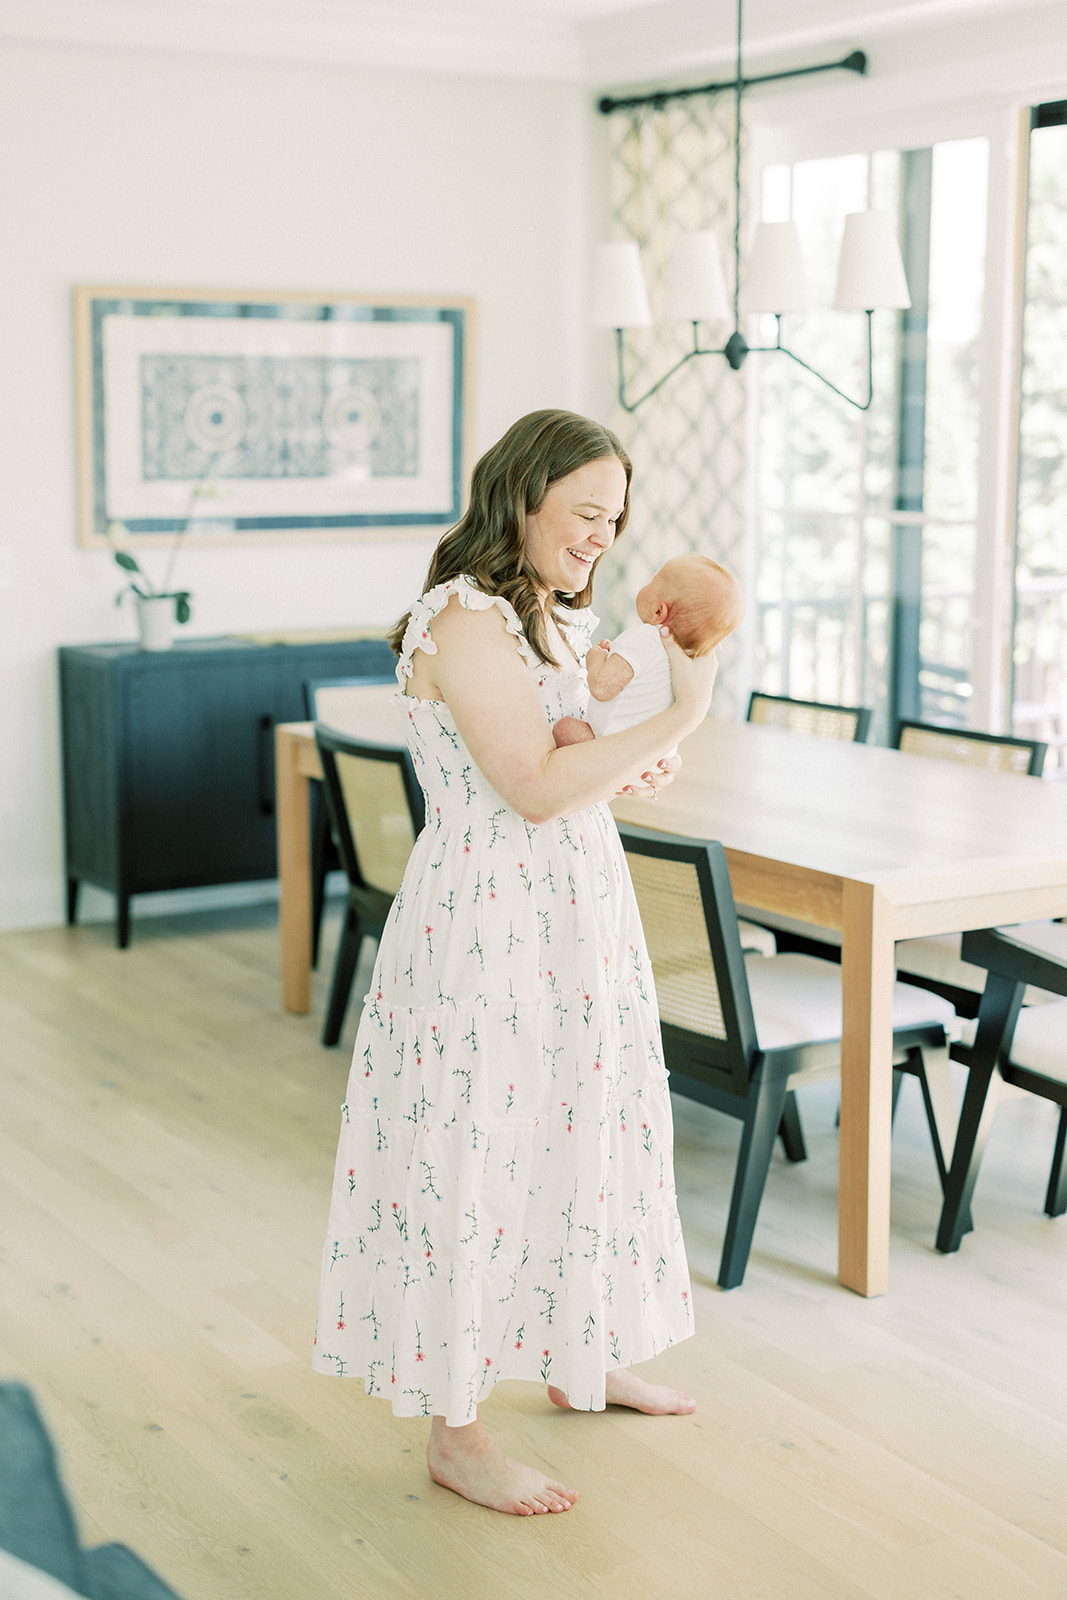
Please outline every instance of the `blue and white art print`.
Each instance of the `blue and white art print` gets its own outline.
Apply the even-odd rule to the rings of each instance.
[[[83,542],[99,543],[115,521],[136,537],[165,536],[185,528],[192,537],[279,535],[336,531],[422,531],[458,520],[462,487],[464,374],[470,304],[380,306],[360,300],[260,299],[225,301],[101,290],[79,290],[79,331],[88,370],[90,417],[83,422],[83,444],[90,444],[91,483],[83,483]]]

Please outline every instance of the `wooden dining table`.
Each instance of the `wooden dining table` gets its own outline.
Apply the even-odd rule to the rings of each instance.
[[[882,1295],[889,1286],[890,1158],[892,1062],[891,1002],[895,940],[1067,914],[1067,786],[876,747],[809,737],[778,728],[708,719],[682,746],[683,769],[655,802],[621,798],[612,804],[619,820],[672,833],[722,841],[737,901],[841,932],[844,999],[838,1201],[838,1278],[861,1296]],[[283,995],[286,1008],[299,1013],[310,1008],[310,883],[307,781],[321,776],[311,724],[287,724],[276,729]],[[388,741],[403,738],[403,717],[390,689],[382,690],[360,731]]]

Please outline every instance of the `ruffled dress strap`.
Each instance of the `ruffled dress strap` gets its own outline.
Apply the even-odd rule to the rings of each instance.
[[[507,632],[515,636],[520,656],[532,667],[539,667],[538,658],[526,638],[516,611],[510,602],[502,596],[491,596],[476,588],[467,577],[458,576],[429,590],[414,603],[404,635],[396,669],[397,680],[402,689],[413,671],[412,658],[416,649],[420,649],[429,655],[438,653],[430,631],[431,622],[447,605],[453,594],[465,609],[472,611],[485,611],[497,606],[504,618]]]
[[[599,618],[589,606],[571,610],[560,608],[555,611],[557,622],[561,624],[566,639],[579,663],[583,663],[587,653],[594,643],[594,637],[599,625]]]

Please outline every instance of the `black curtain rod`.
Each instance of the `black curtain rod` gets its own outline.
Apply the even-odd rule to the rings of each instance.
[[[865,52],[856,50],[842,60],[753,77],[747,77],[699,86],[657,91],[623,98],[603,97],[598,103],[599,112],[606,115],[618,110],[650,105],[661,110],[669,101],[700,95],[712,95],[729,90],[746,89],[754,85],[842,69],[864,75],[868,66]]]

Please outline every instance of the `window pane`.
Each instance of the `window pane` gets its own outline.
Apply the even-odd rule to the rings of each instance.
[[[924,510],[931,515],[970,518],[976,516],[979,391],[978,357],[985,270],[986,211],[988,144],[985,138],[936,144],[933,153],[933,169],[927,361],[926,452]]]
[[[933,147],[928,328],[919,327],[915,358],[925,365],[925,430],[913,468],[921,474],[920,520],[908,532],[897,522],[899,394],[902,355],[898,317],[876,312],[873,323],[874,403],[861,414],[785,357],[759,356],[756,490],[759,503],[757,589],[760,622],[756,666],[758,686],[797,697],[864,703],[875,710],[872,738],[887,740],[896,551],[899,540],[922,541],[922,596],[917,648],[908,665],[924,718],[964,724],[970,700],[978,437],[978,353],[984,286],[988,141],[974,138]],[[766,218],[779,220],[790,206],[802,237],[816,299],[829,303],[845,213],[870,205],[900,216],[905,164],[899,151],[768,168],[763,191]],[[822,308],[801,319],[785,319],[782,341],[848,394],[860,395],[864,380],[864,319]],[[761,342],[774,342],[774,320],[764,319]]]
[[[1067,710],[1067,125],[1035,128],[1030,141],[1030,174],[1022,380],[1014,658],[1015,728],[1020,734],[1055,740],[1061,765]]]

